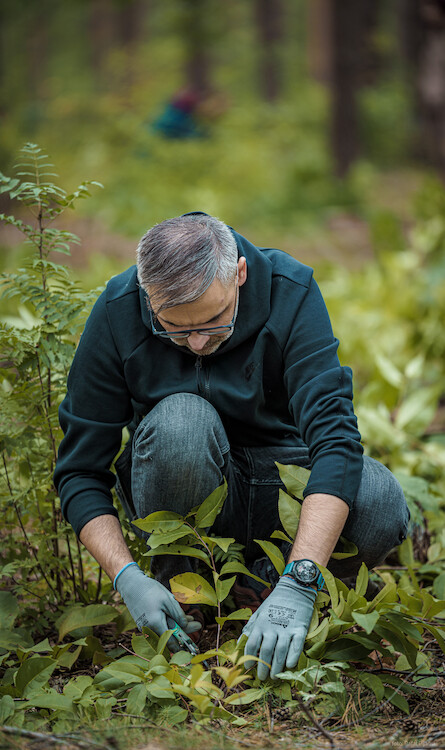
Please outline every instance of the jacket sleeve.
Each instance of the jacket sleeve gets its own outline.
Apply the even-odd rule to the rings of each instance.
[[[284,352],[284,377],[289,399],[289,407],[301,436],[308,447],[313,469],[304,496],[314,493],[324,493],[338,496],[352,508],[360,483],[363,463],[361,439],[353,409],[352,370],[348,367],[342,367],[337,356],[338,340],[334,337],[326,306],[316,282],[312,279],[307,292],[298,310]]]
[[[102,514],[118,515],[112,503],[111,489],[115,482],[115,476],[110,470],[111,464],[121,445],[122,430],[131,420],[132,413],[130,397],[124,378],[123,365],[112,337],[106,310],[106,291],[97,301],[89,317],[79,343],[68,378],[67,394],[59,409],[60,423],[65,435],[60,445],[54,478],[56,488],[60,497],[63,516],[70,522],[77,535],[88,521]]]

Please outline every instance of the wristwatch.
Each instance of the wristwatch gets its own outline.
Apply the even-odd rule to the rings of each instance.
[[[319,592],[325,584],[324,579],[316,564],[312,561],[308,559],[300,559],[302,560],[293,561],[287,564],[284,570],[283,575],[290,577],[302,585],[307,587],[315,585]]]

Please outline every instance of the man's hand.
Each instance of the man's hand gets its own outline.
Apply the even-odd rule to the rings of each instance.
[[[249,636],[244,651],[244,655],[257,656],[266,663],[259,662],[257,668],[257,675],[260,680],[265,680],[268,676],[270,667],[270,675],[272,679],[286,667],[290,669],[296,666],[302,651],[312,616],[315,601],[317,593],[313,588],[303,586],[287,576],[282,576],[271,593],[249,620],[241,633]],[[255,662],[246,662],[246,668],[253,666]]]
[[[144,625],[160,635],[168,629],[167,616],[171,617],[187,634],[200,630],[201,624],[187,618],[174,596],[159,582],[146,576],[135,563],[126,568],[117,577],[116,586],[140,631]],[[171,651],[179,651],[179,646],[177,640],[171,637],[167,645]]]

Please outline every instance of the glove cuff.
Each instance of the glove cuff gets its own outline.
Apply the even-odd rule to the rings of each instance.
[[[303,594],[306,598],[311,600],[315,603],[317,595],[317,591],[310,586],[305,586],[299,583],[292,578],[286,575],[282,575],[279,580],[274,589],[284,587],[293,589],[294,592]]]
[[[136,566],[139,568],[138,564],[134,561],[132,561],[123,566],[121,569],[114,578],[113,585],[114,590],[118,590],[116,584],[118,579],[125,570],[131,566]]]

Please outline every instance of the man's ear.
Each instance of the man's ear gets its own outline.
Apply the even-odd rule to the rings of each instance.
[[[238,263],[238,286],[240,287],[246,282],[247,278],[247,262],[245,256],[240,256]]]

